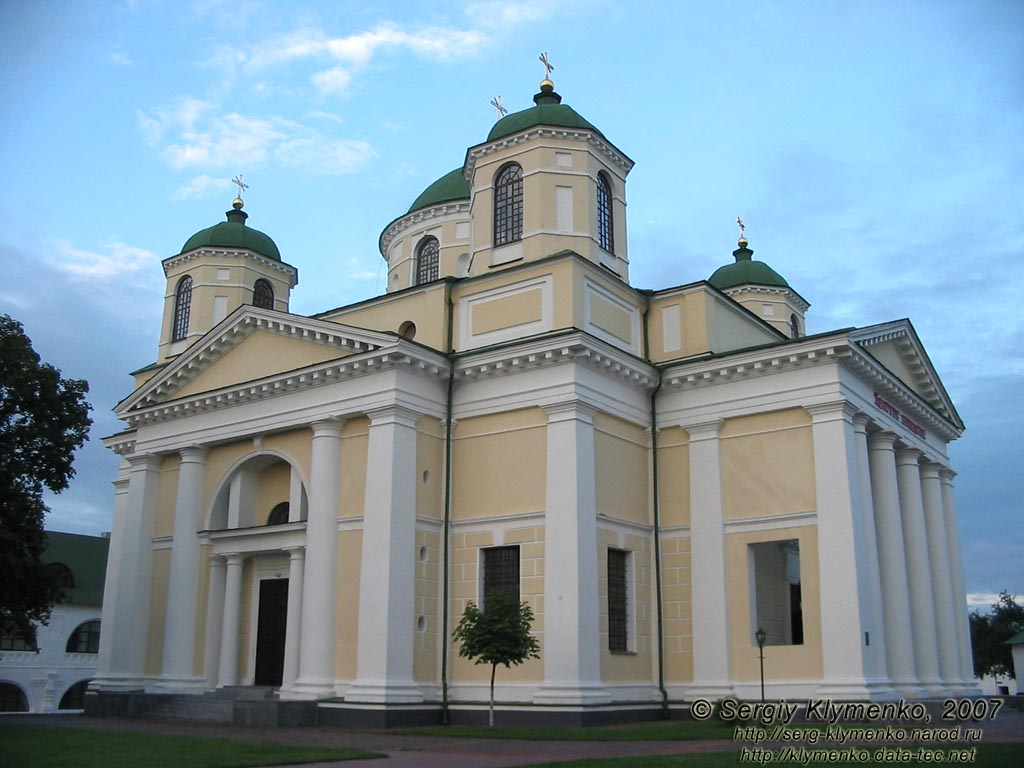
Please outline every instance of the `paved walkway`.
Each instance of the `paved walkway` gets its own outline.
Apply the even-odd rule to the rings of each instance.
[[[337,748],[348,747],[386,753],[389,759],[359,760],[309,765],[304,768],[503,768],[578,759],[663,755],[735,750],[745,745],[731,741],[572,742],[450,738],[392,734],[385,731],[370,732],[328,727],[255,729],[233,726],[173,721],[86,717],[79,715],[36,715],[32,716],[6,716],[3,720],[111,731],[167,734]],[[983,729],[982,743],[1007,742],[1024,743],[1024,713],[1004,707],[996,721],[969,725]]]

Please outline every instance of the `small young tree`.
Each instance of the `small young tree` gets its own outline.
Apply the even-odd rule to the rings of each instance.
[[[460,643],[459,653],[461,657],[473,659],[475,664],[491,664],[489,726],[494,728],[494,687],[496,668],[500,663],[509,668],[513,665],[518,665],[530,658],[540,658],[538,642],[530,633],[533,616],[532,609],[524,602],[518,602],[515,596],[503,591],[492,591],[485,596],[485,608],[482,612],[473,601],[469,602],[453,634],[453,638]]]
[[[1024,606],[1019,605],[1009,592],[1003,590],[987,615],[976,610],[969,616],[975,674],[981,677],[987,675],[1014,675],[1014,670],[1011,647],[1005,644],[1007,640],[1024,630]]]

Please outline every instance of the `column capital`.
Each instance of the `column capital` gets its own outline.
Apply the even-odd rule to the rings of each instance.
[[[209,450],[204,446],[196,444],[181,448],[179,451],[182,463],[205,463]]]
[[[414,428],[419,418],[423,415],[409,408],[395,404],[365,411],[371,422],[371,427],[381,425],[392,424]]]
[[[154,470],[158,469],[162,460],[162,456],[154,453],[137,453],[126,457],[130,465],[131,471],[140,470]]]
[[[896,449],[896,457],[897,465],[919,465],[922,455],[918,449],[904,446]]]
[[[943,466],[939,471],[940,480],[941,480],[943,484],[952,487],[953,481],[957,474],[955,470],[947,466]]]
[[[225,553],[222,556],[227,564],[228,565],[241,565],[245,560],[247,556],[246,554],[235,552]]]
[[[686,430],[691,440],[703,440],[717,438],[721,428],[724,423],[724,419],[717,417],[712,418],[700,419],[687,422],[683,421],[679,422],[679,426]]]
[[[304,559],[305,555],[305,545],[298,545],[281,548],[286,552],[288,552],[292,560],[299,559]]]
[[[329,418],[312,422],[310,426],[313,432],[313,439],[321,437],[335,437],[340,438],[346,420],[339,418]]]
[[[803,408],[812,416],[812,422],[817,422],[841,419],[849,421],[853,420],[854,416],[858,414],[859,410],[847,400],[843,399],[829,402],[807,405]]]
[[[858,411],[853,417],[853,422],[856,433],[867,433],[867,428],[869,424],[873,423],[873,421],[868,415],[861,411]]]
[[[926,458],[919,468],[923,479],[938,479],[943,466],[937,462],[931,461]]]
[[[597,408],[585,402],[578,400],[571,400],[545,405],[543,407],[548,416],[548,423],[570,420],[578,420],[587,423],[592,423],[594,416],[597,412]]]
[[[869,450],[888,451],[895,451],[895,445],[898,439],[897,435],[891,431],[884,431],[872,432],[868,432]]]

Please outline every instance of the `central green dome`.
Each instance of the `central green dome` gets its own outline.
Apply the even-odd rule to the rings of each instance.
[[[733,252],[736,262],[723,266],[716,270],[708,280],[711,285],[720,290],[724,290],[747,284],[789,288],[787,281],[767,264],[763,262],[751,259],[753,251],[748,248],[745,240],[740,240],[740,247]]]
[[[243,248],[260,254],[277,261],[281,261],[281,256],[278,248],[272,239],[265,233],[245,225],[248,214],[241,210],[241,200],[236,200],[233,209],[225,214],[228,220],[197,232],[186,241],[181,250],[182,254],[195,249],[204,247],[221,248]]]
[[[583,129],[592,131],[603,137],[603,133],[569,106],[561,104],[561,98],[553,89],[553,85],[549,79],[541,83],[541,92],[534,96],[535,106],[503,117],[493,126],[487,137],[487,141],[499,139],[539,125]]]

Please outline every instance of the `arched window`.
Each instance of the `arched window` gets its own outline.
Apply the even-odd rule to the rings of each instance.
[[[0,712],[25,712],[29,711],[27,699],[20,687],[11,683],[4,682],[0,682]]]
[[[434,236],[428,236],[421,241],[417,250],[417,266],[416,285],[423,284],[437,279],[439,275],[439,242]]]
[[[79,710],[84,709],[84,699],[88,685],[89,680],[84,680],[76,683],[68,689],[61,699],[59,705],[59,710]]]
[[[800,334],[799,323],[798,317],[794,314],[791,314],[790,319],[790,328],[791,338],[798,338]]]
[[[614,240],[613,219],[611,186],[605,174],[601,171],[597,177],[597,209],[598,239],[600,247],[610,253],[614,253]]]
[[[60,585],[64,589],[72,589],[75,585],[73,573],[65,563],[55,562],[47,565],[48,569],[55,574]]]
[[[260,278],[254,283],[253,304],[255,307],[267,309],[274,309],[274,294],[272,285],[265,279]]]
[[[520,240],[522,236],[523,212],[523,176],[521,167],[516,164],[509,164],[501,169],[496,178],[494,188],[494,247],[500,246]]]
[[[267,523],[268,526],[286,524],[289,520],[289,516],[290,506],[289,502],[285,501],[278,504],[272,509],[268,516]]]
[[[92,620],[83,623],[77,627],[68,640],[66,647],[66,653],[98,653],[100,632],[100,620]]]
[[[175,303],[172,336],[171,341],[178,341],[185,338],[188,332],[192,289],[193,282],[191,277],[186,274],[178,283],[175,294]]]

